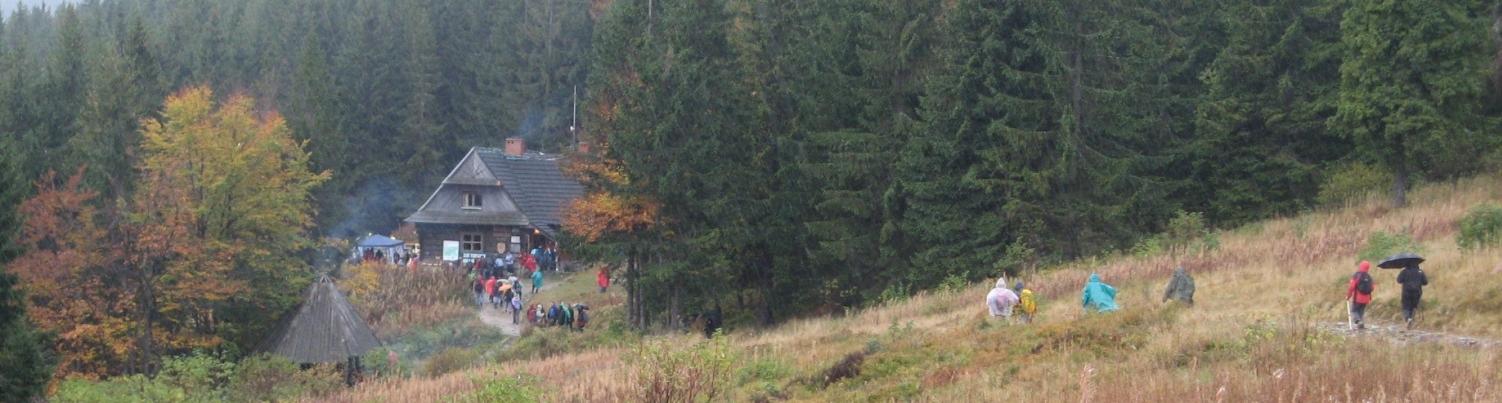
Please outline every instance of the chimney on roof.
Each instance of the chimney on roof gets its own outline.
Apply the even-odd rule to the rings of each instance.
[[[522,156],[526,151],[526,144],[524,138],[514,137],[510,137],[505,140],[505,154],[512,156]]]

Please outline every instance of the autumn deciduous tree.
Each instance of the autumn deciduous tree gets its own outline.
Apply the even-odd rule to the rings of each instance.
[[[580,153],[565,166],[566,172],[587,184],[594,190],[571,203],[564,209],[562,217],[569,234],[581,242],[573,247],[587,252],[594,249],[597,255],[614,255],[616,251],[625,256],[628,322],[635,327],[644,328],[646,311],[638,282],[644,257],[663,235],[655,232],[660,216],[660,203],[647,197],[619,191],[628,185],[628,178],[621,170],[619,161],[604,157]],[[613,252],[597,253],[606,250]]]
[[[217,106],[210,89],[194,86],[168,98],[160,118],[142,121],[142,156],[135,196],[117,206],[123,220],[101,224],[96,191],[80,189],[83,169],[63,182],[50,173],[37,182],[37,194],[23,203],[19,211],[25,222],[18,240],[25,252],[8,268],[20,278],[28,297],[28,312],[42,329],[58,334],[54,347],[61,355],[59,375],[103,376],[135,371],[150,373],[158,356],[235,344],[245,351],[263,336],[279,315],[295,303],[296,294],[312,275],[296,254],[311,243],[306,235],[311,221],[309,191],[330,175],[310,172],[304,144],[295,141],[278,114],[257,112],[249,98],[235,95]]]
[[[191,86],[166,99],[161,119],[149,119],[142,124],[143,143],[142,178],[132,221],[139,234],[134,260],[151,296],[159,319],[173,336],[167,347],[178,351],[230,341],[248,347],[262,338],[277,315],[294,305],[296,296],[312,275],[296,253],[312,244],[306,233],[312,223],[310,190],[330,177],[329,173],[310,172],[305,144],[295,141],[279,114],[256,112],[252,99],[236,94],[216,106],[211,89]]]
[[[96,210],[90,203],[98,196],[94,191],[80,190],[83,168],[61,183],[53,172],[49,172],[36,182],[37,194],[19,205],[19,215],[25,218],[17,242],[26,251],[6,268],[18,277],[26,292],[28,316],[43,330],[56,334],[54,349],[59,352],[58,373],[94,376],[120,373],[127,365],[134,351],[131,317],[136,308],[126,275],[112,264],[118,256],[117,249],[110,245],[107,230],[96,222]]]

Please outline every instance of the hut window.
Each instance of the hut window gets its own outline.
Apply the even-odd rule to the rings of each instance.
[[[474,192],[463,192],[464,201],[463,208],[470,209],[478,209],[482,207],[482,199],[480,195]]]
[[[482,234],[461,234],[461,251],[468,253],[482,253],[483,243]]]

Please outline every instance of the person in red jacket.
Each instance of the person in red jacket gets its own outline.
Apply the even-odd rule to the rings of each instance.
[[[1347,296],[1350,324],[1354,330],[1364,329],[1364,314],[1367,306],[1371,301],[1375,285],[1369,273],[1371,264],[1367,261],[1361,261],[1357,272],[1353,274],[1348,285]]]
[[[607,269],[602,267],[599,271],[597,275],[597,284],[600,288],[600,292],[604,294],[607,290],[610,282],[609,274]]]
[[[492,305],[496,305],[496,301],[498,301],[498,295],[496,294],[497,284],[497,279],[494,277],[489,277],[485,282],[485,288],[487,299]]]

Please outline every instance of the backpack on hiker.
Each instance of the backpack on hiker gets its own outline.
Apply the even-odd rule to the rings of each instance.
[[[1359,293],[1368,295],[1372,293],[1374,289],[1372,276],[1365,272],[1356,272],[1356,289]]]

